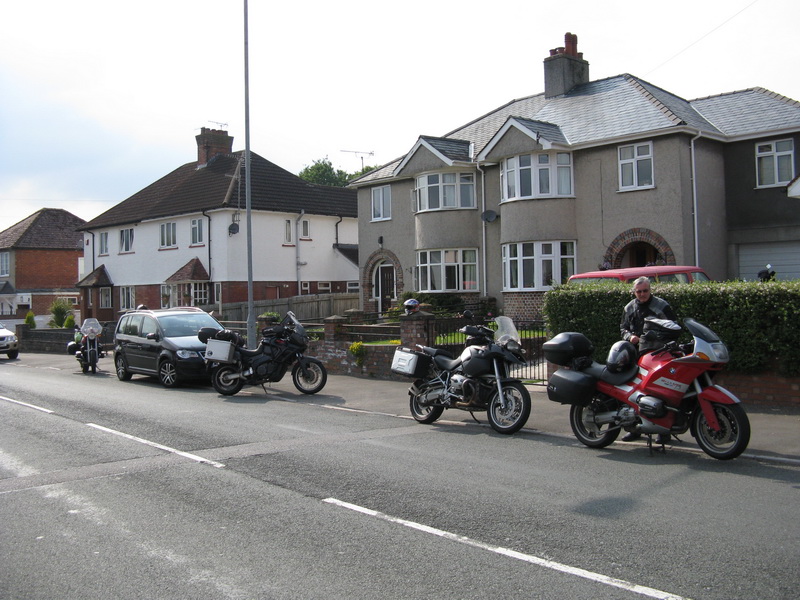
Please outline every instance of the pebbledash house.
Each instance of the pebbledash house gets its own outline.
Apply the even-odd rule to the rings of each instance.
[[[514,100],[441,137],[420,136],[408,153],[350,183],[358,191],[361,286],[364,311],[385,311],[404,292],[454,293],[469,301],[489,297],[509,316],[528,319],[539,315],[543,293],[578,272],[649,264],[701,265],[713,279],[753,279],[768,261],[782,279],[800,278],[800,209],[797,148],[800,137],[800,103],[759,87],[688,101],[628,73],[591,82],[588,63],[577,50],[577,36],[567,33],[564,47],[555,48],[544,60],[544,93]]]
[[[83,232],[85,274],[77,284],[83,295],[84,316],[106,321],[115,320],[121,312],[143,304],[152,309],[189,305],[221,310],[223,304],[248,301],[248,274],[244,151],[232,152],[233,139],[226,131],[203,128],[197,137],[197,161],[185,164],[78,228]],[[355,190],[310,184],[251,151],[251,188],[253,297],[256,301],[308,294],[355,292],[358,288],[358,232]]]

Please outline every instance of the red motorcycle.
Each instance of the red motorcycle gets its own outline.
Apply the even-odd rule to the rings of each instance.
[[[644,339],[665,342],[659,348],[639,355],[637,348],[628,341],[617,342],[612,347],[605,365],[593,361],[590,357],[594,349],[591,342],[581,333],[563,332],[542,345],[546,359],[561,367],[548,380],[548,396],[550,400],[571,405],[570,422],[573,433],[585,446],[603,448],[614,442],[622,430],[648,434],[648,444],[652,450],[652,434],[678,435],[690,431],[703,451],[715,459],[726,460],[739,456],[748,446],[750,435],[749,420],[738,398],[727,390],[713,383],[713,375],[730,360],[727,347],[712,330],[690,318],[684,319],[684,325],[694,338],[692,343],[678,344],[681,327],[674,322],[648,318],[645,322]]]

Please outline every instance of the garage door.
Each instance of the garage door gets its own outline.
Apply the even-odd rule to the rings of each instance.
[[[772,264],[772,270],[776,271],[776,277],[781,280],[800,279],[800,241],[793,241],[789,242],[778,242],[755,244],[742,244],[739,248],[739,277],[746,280],[753,280],[757,278],[757,273],[768,264]]]

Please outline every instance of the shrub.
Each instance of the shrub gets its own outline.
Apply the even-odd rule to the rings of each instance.
[[[653,294],[668,301],[680,319],[691,317],[715,331],[729,348],[731,359],[727,369],[742,372],[756,372],[771,369],[776,362],[780,374],[790,376],[800,375],[800,348],[796,343],[800,329],[800,320],[793,317],[794,308],[800,305],[800,280],[791,281],[755,282],[714,282],[687,284],[652,284]],[[585,285],[568,285],[556,287],[545,295],[543,311],[547,322],[548,332],[551,336],[564,331],[578,331],[585,334],[595,345],[594,359],[602,361],[613,343],[620,339],[619,326],[624,305],[631,300],[631,285],[622,282]],[[688,333],[684,332],[685,340],[689,340]]]
[[[64,323],[68,315],[72,314],[72,306],[66,299],[55,299],[49,309],[52,315],[52,319],[48,323],[50,327],[59,328],[64,327]]]
[[[63,327],[69,329],[74,329],[75,327],[75,319],[74,314],[70,313],[66,318],[63,323]]]
[[[30,329],[36,329],[35,315],[34,315],[33,311],[28,311],[28,312],[25,319],[25,324],[29,325]]]
[[[356,341],[351,344],[348,351],[352,354],[355,359],[357,365],[360,367],[362,366],[367,354],[367,349],[364,344],[360,341]]]

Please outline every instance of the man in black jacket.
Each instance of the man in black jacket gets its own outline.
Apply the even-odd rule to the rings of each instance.
[[[646,316],[675,321],[677,317],[668,303],[661,298],[652,295],[649,277],[642,276],[634,280],[633,291],[635,298],[624,307],[622,320],[620,326],[622,338],[638,346],[640,353],[662,346],[662,342],[643,339],[643,329]],[[641,437],[640,432],[631,432],[622,438],[622,441],[632,441]],[[663,443],[669,440],[669,434],[660,434],[658,442]]]

